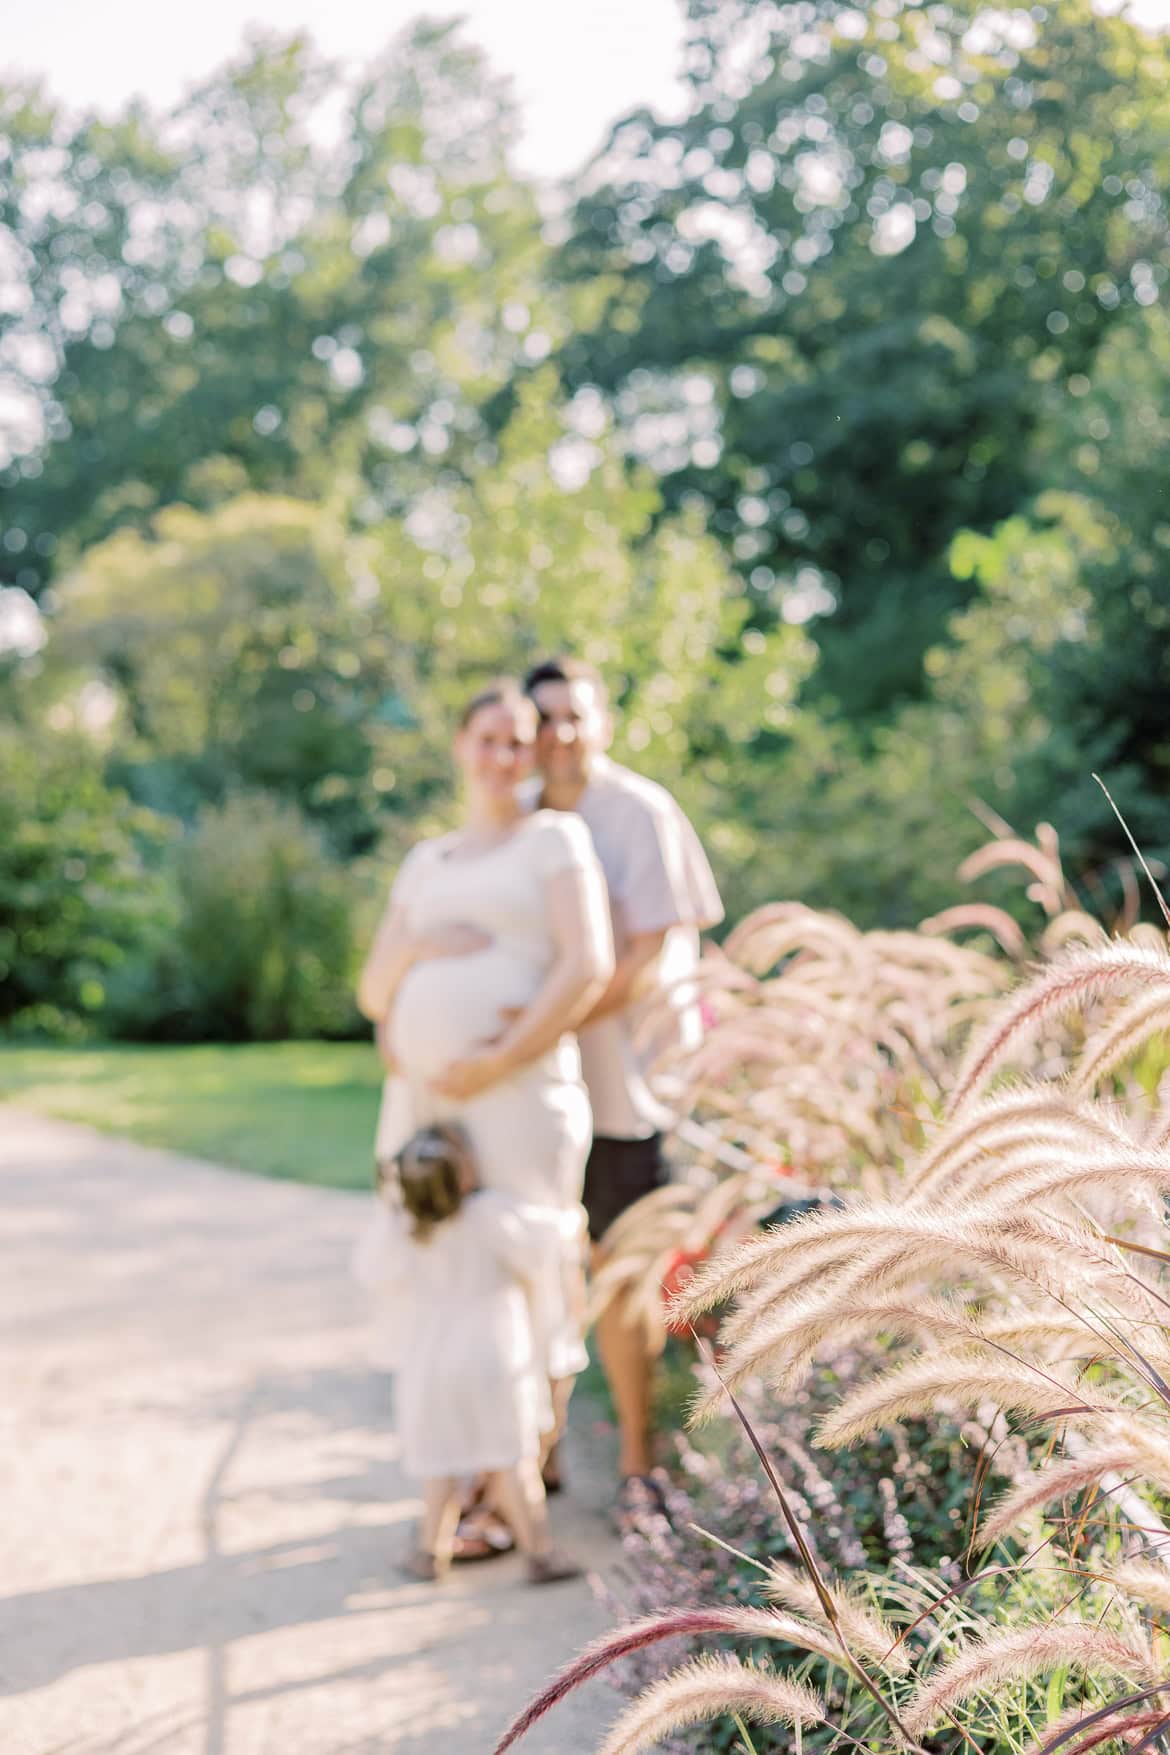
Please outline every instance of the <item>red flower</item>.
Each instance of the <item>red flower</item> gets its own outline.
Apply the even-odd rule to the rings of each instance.
[[[664,1299],[669,1299],[681,1291],[693,1276],[695,1266],[705,1258],[707,1253],[706,1249],[691,1251],[676,1249],[669,1259],[663,1272],[661,1283],[661,1291]]]

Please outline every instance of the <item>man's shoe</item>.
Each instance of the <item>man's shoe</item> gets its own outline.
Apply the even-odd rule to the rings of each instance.
[[[531,1584],[538,1585],[554,1583],[582,1577],[584,1568],[570,1557],[553,1548],[546,1554],[530,1557],[528,1563],[528,1579]]]
[[[440,1565],[435,1556],[420,1547],[416,1549],[401,1562],[401,1571],[409,1577],[422,1582],[434,1582],[442,1577],[446,1569]]]
[[[670,1514],[662,1486],[654,1474],[632,1474],[624,1477],[620,1484],[614,1507],[614,1518],[620,1530],[649,1517],[665,1519],[670,1524]]]

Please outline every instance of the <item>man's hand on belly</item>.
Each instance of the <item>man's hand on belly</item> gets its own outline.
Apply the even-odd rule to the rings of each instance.
[[[464,1101],[474,1097],[498,1083],[513,1070],[511,1061],[504,1055],[489,1046],[480,1052],[458,1059],[445,1068],[441,1074],[431,1080],[432,1088],[440,1095],[458,1101]]]

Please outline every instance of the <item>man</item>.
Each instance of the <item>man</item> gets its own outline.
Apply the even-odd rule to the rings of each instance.
[[[697,1008],[685,982],[699,959],[699,932],[720,922],[724,911],[707,859],[692,825],[667,790],[608,758],[612,727],[605,686],[595,669],[574,659],[549,660],[530,670],[524,685],[540,714],[536,753],[543,784],[541,805],[578,813],[588,824],[609,888],[617,955],[614,976],[577,1033],[594,1116],[594,1139],[585,1174],[584,1194],[595,1267],[603,1257],[603,1235],[620,1213],[664,1181],[661,1128],[668,1117],[649,1087],[634,1031],[639,1015],[666,1013],[674,1041],[693,1042],[699,1027]],[[620,1425],[621,1502],[633,1506],[652,1489],[650,1435],[652,1361],[640,1325],[629,1322],[621,1300],[613,1301],[596,1323],[598,1349]],[[668,1045],[657,1027],[655,1049]]]

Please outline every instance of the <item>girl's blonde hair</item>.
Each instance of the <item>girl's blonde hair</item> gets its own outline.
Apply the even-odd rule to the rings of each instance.
[[[419,1242],[426,1242],[437,1225],[455,1215],[461,1207],[465,1190],[473,1183],[470,1147],[461,1129],[451,1124],[432,1124],[417,1131],[402,1148],[393,1164],[404,1208],[413,1220],[412,1236]],[[379,1183],[386,1181],[387,1166],[379,1166]]]

